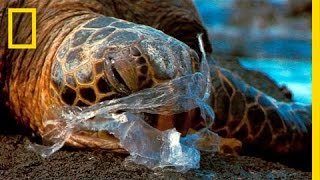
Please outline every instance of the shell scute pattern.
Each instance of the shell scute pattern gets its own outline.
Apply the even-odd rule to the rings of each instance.
[[[250,87],[248,87],[244,93],[246,98],[246,103],[248,104],[252,104],[256,102],[255,97],[256,97],[258,93],[255,89],[256,88]]]
[[[99,59],[105,58],[104,57],[106,53],[106,47],[108,47],[104,44],[96,44],[95,46],[97,47],[95,52],[92,53],[92,58]]]
[[[243,120],[246,108],[246,107],[242,105],[245,103],[245,98],[241,92],[238,91],[237,90],[231,98],[230,114],[234,120],[235,122],[236,120],[236,126],[238,126],[242,120]]]
[[[70,51],[67,56],[65,60],[66,61],[61,61],[65,63],[65,67],[67,71],[70,71],[76,68],[80,65],[83,60],[82,57],[83,49],[79,47],[71,50]]]
[[[140,38],[137,32],[132,32],[125,30],[117,30],[108,36],[106,41],[103,41],[109,46],[117,46],[127,44],[131,44],[135,42],[136,42],[136,40]]]
[[[248,126],[245,122],[242,126],[240,126],[238,131],[233,134],[234,137],[238,139],[246,139],[248,135],[248,130],[249,132]]]
[[[230,85],[230,83],[225,79],[223,79],[222,82],[223,86],[229,97],[232,97],[233,93],[235,92],[233,88],[232,89],[232,85]]]
[[[94,89],[90,87],[86,88],[88,87],[81,87],[79,93],[80,91],[80,96],[84,99],[92,103],[94,103],[96,100],[96,94]]]
[[[271,145],[272,141],[273,134],[272,133],[272,128],[267,124],[264,125],[266,126],[263,126],[261,131],[257,137],[256,136],[256,141],[257,141],[266,148],[267,148]],[[281,140],[281,143],[285,142]]]
[[[253,135],[257,135],[259,131],[260,131],[262,127],[262,123],[264,122],[265,118],[266,117],[264,112],[260,106],[259,105],[255,105],[251,107],[250,106],[247,112],[248,121],[250,122],[251,126],[251,130]]]
[[[77,87],[77,83],[73,75],[67,74],[66,77],[66,83],[71,87],[76,88]]]
[[[110,25],[117,28],[131,28],[135,26],[135,24],[127,22],[117,21],[115,22],[114,22],[111,24]]]
[[[88,30],[84,29],[81,30],[75,33],[72,39],[72,47],[75,47],[83,44],[93,32],[93,31]]]
[[[133,27],[133,29],[139,32],[144,32],[148,31],[152,35],[155,40],[161,40],[165,38],[169,42],[176,41],[174,40],[173,39],[173,38],[169,36],[165,36],[163,32],[157,29],[152,28],[151,30],[149,26],[141,25],[139,26]]]
[[[61,63],[59,61],[55,61],[53,65],[53,69],[51,77],[53,83],[52,83],[57,92],[61,92],[60,91],[64,85],[64,75]]]
[[[218,124],[217,127],[221,127],[218,125],[224,126],[226,122],[226,119],[228,119],[228,114],[222,112],[229,112],[230,102],[230,100],[226,92],[225,92],[222,88],[218,90],[216,94],[219,94],[219,96],[215,95],[215,97],[213,98],[215,101],[215,105],[214,103],[216,110],[215,108],[216,116],[216,123]],[[220,103],[217,103],[218,102]]]
[[[117,21],[117,19],[109,17],[110,18],[99,17],[101,18],[97,18],[94,20],[89,22],[85,25],[83,26],[86,28],[101,28],[105,27],[109,25],[115,21]]]
[[[70,41],[69,38],[67,43],[65,43],[65,45],[61,48],[60,48],[57,54],[58,59],[60,60],[64,58],[69,51],[70,47]]]
[[[62,99],[65,103],[70,105],[74,104],[74,102],[76,98],[76,94],[77,92],[73,89],[68,86],[64,86],[62,90],[61,95],[60,95]]]
[[[103,61],[100,61],[94,64],[94,69],[96,74],[100,74],[103,73],[104,63]]]
[[[267,118],[271,120],[271,119],[274,120],[274,123],[272,123],[272,128],[274,132],[279,133],[279,132],[284,130],[285,126],[283,122],[278,114],[274,109],[268,109],[267,112]]]
[[[91,104],[88,104],[80,100],[78,100],[76,104],[76,106],[89,106]]]
[[[99,92],[102,93],[106,93],[111,92],[110,86],[106,81],[106,80],[101,77],[101,79],[100,77],[97,83],[97,87]]]
[[[258,104],[262,104],[261,105],[266,108],[271,107],[274,105],[273,101],[269,98],[266,96],[259,96],[257,102],[258,100]]]
[[[222,73],[221,76],[222,74],[221,78],[227,81],[240,91],[243,92],[246,90],[247,86],[247,84],[243,83],[242,82],[239,77],[233,74],[229,71],[225,69],[221,68],[220,72]]]
[[[94,78],[93,75],[92,68],[93,70],[91,63],[87,63],[80,66],[76,72],[76,78],[80,85],[81,84],[88,84],[92,82]]]
[[[104,28],[94,33],[88,42],[89,44],[93,43],[97,43],[96,42],[103,39],[109,35],[116,30],[116,28],[110,27],[106,28]]]

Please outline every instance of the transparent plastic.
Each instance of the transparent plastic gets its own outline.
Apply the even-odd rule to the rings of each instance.
[[[201,64],[201,71],[196,73],[182,76],[153,88],[143,90],[125,97],[102,102],[98,104],[88,107],[54,107],[47,112],[43,121],[45,128],[45,132],[42,138],[44,142],[50,142],[50,146],[34,144],[29,147],[39,153],[45,158],[61,148],[72,134],[76,130],[106,131],[118,138],[122,147],[130,153],[128,159],[136,163],[144,165],[152,169],[158,168],[171,167],[179,172],[185,172],[191,169],[195,169],[199,168],[200,156],[200,151],[214,152],[218,151],[220,141],[220,137],[208,129],[213,123],[214,117],[214,113],[212,109],[206,102],[210,93],[210,76],[207,62],[204,52]],[[171,115],[189,111],[199,107],[203,119],[205,119],[206,127],[192,134],[189,134],[184,137],[174,129],[163,131],[154,128],[143,120],[144,113],[166,115]],[[200,40],[200,46],[203,52],[203,48]]]

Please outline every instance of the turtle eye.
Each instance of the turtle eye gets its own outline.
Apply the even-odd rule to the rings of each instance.
[[[107,54],[106,55],[106,59],[104,62],[103,73],[104,71],[105,78],[111,85],[111,86],[119,92],[124,94],[128,94],[130,91],[130,90],[125,81],[119,72],[119,64],[118,65],[117,67],[116,63],[118,63],[123,64],[120,62],[123,61],[124,58],[122,53],[126,53],[126,52],[121,50],[117,52],[110,52]],[[127,67],[123,67],[121,68],[125,68]]]
[[[114,66],[113,64],[111,67],[111,70],[113,74],[115,79],[116,79],[120,86],[122,86],[126,89],[129,89],[126,84],[124,80],[121,76],[117,70]]]
[[[132,46],[134,47],[130,47],[130,53],[134,56],[141,56],[141,54],[140,50],[136,47]]]

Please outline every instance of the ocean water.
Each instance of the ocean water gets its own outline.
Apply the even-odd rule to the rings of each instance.
[[[266,74],[274,80],[275,80],[278,85],[286,85],[293,93],[293,97],[294,101],[305,103],[311,103],[312,99],[312,74],[311,76],[312,68],[311,61],[307,60],[299,60],[281,59],[277,59],[261,58],[257,59],[249,58],[240,58],[241,65],[248,69],[253,69],[258,70]]]
[[[216,53],[229,54],[236,52],[240,52],[240,62],[245,68],[258,70],[266,74],[274,80],[280,85],[285,85],[293,92],[294,100],[298,102],[307,103],[311,103],[312,95],[312,82],[311,78],[312,74],[311,67],[311,32],[303,19],[279,21],[280,23],[271,25],[261,29],[255,23],[242,27],[230,24],[230,18],[235,10],[233,4],[236,0],[193,0],[200,13],[202,19],[207,28],[212,44],[213,48]],[[268,0],[268,3],[272,4],[275,8],[285,8],[288,0]]]

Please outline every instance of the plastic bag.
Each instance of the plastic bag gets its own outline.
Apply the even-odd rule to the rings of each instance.
[[[135,163],[142,164],[152,169],[167,167],[174,167],[176,171],[185,172],[191,169],[199,168],[200,156],[199,150],[214,152],[218,151],[220,140],[219,136],[208,129],[212,124],[214,119],[214,113],[210,106],[206,103],[210,93],[210,79],[207,61],[204,53],[201,65],[201,72],[182,76],[153,88],[143,90],[125,97],[102,102],[98,104],[88,107],[53,107],[48,113],[43,122],[46,130],[42,140],[51,142],[52,146],[32,145],[31,148],[40,153],[43,157],[47,157],[61,148],[74,131],[79,129],[96,131],[105,130],[119,139],[121,146],[130,153],[129,159]],[[205,119],[206,127],[195,133],[181,138],[179,133],[174,129],[170,129],[162,132],[154,128],[143,120],[143,113],[169,115],[190,111],[195,108],[199,108],[203,119]],[[200,46],[204,51],[200,40]],[[114,113],[119,111],[123,113]]]

